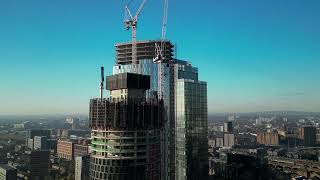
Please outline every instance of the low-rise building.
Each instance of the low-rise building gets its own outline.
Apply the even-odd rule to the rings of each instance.
[[[220,153],[220,159],[213,162],[212,166],[214,167],[214,171],[216,176],[219,179],[269,179],[265,177],[266,174],[264,173],[267,166],[267,161],[266,159],[262,159],[254,155],[249,155],[226,152],[228,153],[221,152],[223,153]]]
[[[74,157],[86,155],[90,154],[89,153],[89,145],[78,144],[74,144]]]
[[[35,151],[32,151],[30,155],[30,179],[35,180],[43,180],[49,177],[50,158],[50,151],[48,150],[39,150]]]
[[[272,133],[258,133],[257,136],[257,141],[259,144],[270,145],[279,145],[279,137],[278,133],[274,132],[270,132]]]
[[[209,139],[208,142],[208,146],[211,148],[216,147],[216,140],[214,139]]]
[[[44,150],[48,148],[47,145],[47,137],[45,136],[34,136],[33,143],[34,141],[34,148],[32,149],[37,150]]]
[[[316,136],[316,140],[317,144],[320,144],[320,133],[317,133]]]
[[[33,138],[29,138],[28,140],[27,138],[27,143],[28,149],[29,147],[32,151],[34,148],[34,139]]]
[[[14,168],[9,166],[6,164],[0,164],[0,180],[16,180],[17,178],[17,169]]]
[[[62,158],[68,160],[72,160],[74,157],[74,142],[67,140],[58,140],[57,147],[57,154],[59,158]]]
[[[224,145],[224,138],[220,137],[217,137],[215,142],[216,144],[215,148],[216,147],[223,147]]]
[[[235,144],[235,139],[234,134],[229,133],[225,133],[224,136],[224,147],[233,147]]]
[[[312,146],[316,144],[316,128],[314,127],[308,126],[303,127],[299,128],[299,138],[303,140],[304,147],[305,146]]]
[[[28,130],[26,134],[26,146],[30,147],[29,146],[29,139],[33,139],[35,135],[36,136],[47,136],[45,137],[50,138],[51,135],[51,131],[50,130],[36,129],[31,129],[33,130]]]
[[[57,151],[57,140],[55,139],[48,139],[47,141],[47,145],[48,149],[54,152],[55,154]]]
[[[15,124],[12,126],[16,129],[23,129],[25,127],[24,124],[25,123],[18,123],[20,124]]]
[[[233,132],[233,128],[232,121],[227,121],[229,122],[225,122],[224,125],[224,132],[227,133],[232,133]]]
[[[86,155],[84,156],[79,156],[75,157],[75,180],[85,180],[89,179],[89,173],[90,159],[90,155]]]

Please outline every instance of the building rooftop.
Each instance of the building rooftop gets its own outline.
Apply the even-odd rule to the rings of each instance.
[[[150,43],[159,42],[162,40],[160,39],[156,40],[144,40],[136,41],[137,44],[144,43]],[[132,41],[127,42],[117,43],[116,42],[115,46],[127,45],[132,44]],[[164,42],[171,42],[168,40],[164,40]]]
[[[163,45],[162,52],[164,57],[168,59],[172,59],[174,50],[173,48],[174,46],[170,41],[166,40],[163,41],[159,40],[148,40],[144,41],[137,41],[135,42],[136,48],[135,55],[138,61],[147,59],[151,60],[155,57],[157,53],[156,49],[156,44],[160,45],[161,44]],[[130,64],[132,61],[133,57],[133,51],[132,42],[124,42],[126,43],[121,43],[115,44],[116,50],[116,64]]]
[[[7,170],[14,170],[16,169],[6,164],[0,164],[0,168]]]

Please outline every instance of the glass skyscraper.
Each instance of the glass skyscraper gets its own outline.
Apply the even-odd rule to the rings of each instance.
[[[208,173],[208,151],[207,128],[207,87],[206,82],[198,81],[198,70],[189,63],[185,61],[177,61],[174,66],[175,82],[175,131],[175,180],[207,179]]]

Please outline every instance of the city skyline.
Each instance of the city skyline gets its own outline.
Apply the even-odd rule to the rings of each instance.
[[[320,2],[315,0],[305,3],[297,0],[280,2],[273,0],[268,2],[248,0],[238,2],[234,0],[229,2],[211,1],[205,1],[198,4],[181,1],[171,2],[169,10],[168,33],[168,39],[178,46],[178,58],[191,61],[201,72],[199,78],[208,82],[208,113],[269,111],[280,110],[319,111],[320,107],[320,85],[316,84],[314,79],[320,76],[319,68],[320,47],[315,43],[319,41],[320,24],[317,20],[320,16],[318,9]],[[105,65],[108,76],[112,74],[111,70],[115,59],[114,44],[118,42],[127,42],[131,40],[131,32],[124,29],[123,24],[124,13],[123,8],[125,2],[111,1],[99,1],[88,3],[84,1],[57,2],[43,1],[31,1],[25,2],[12,1],[0,3],[0,39],[0,81],[2,85],[0,91],[0,102],[7,102],[0,105],[0,115],[6,114],[77,113],[88,114],[88,99],[99,95],[99,65]],[[158,39],[161,35],[161,2],[150,0],[141,16],[138,28],[137,40]]]

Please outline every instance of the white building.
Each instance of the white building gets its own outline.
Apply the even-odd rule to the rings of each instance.
[[[75,180],[87,180],[89,177],[89,171],[90,159],[90,155],[86,155],[84,156],[79,156],[75,157]]]
[[[235,141],[234,134],[229,133],[225,133],[224,136],[224,147],[233,147],[235,145]]]

